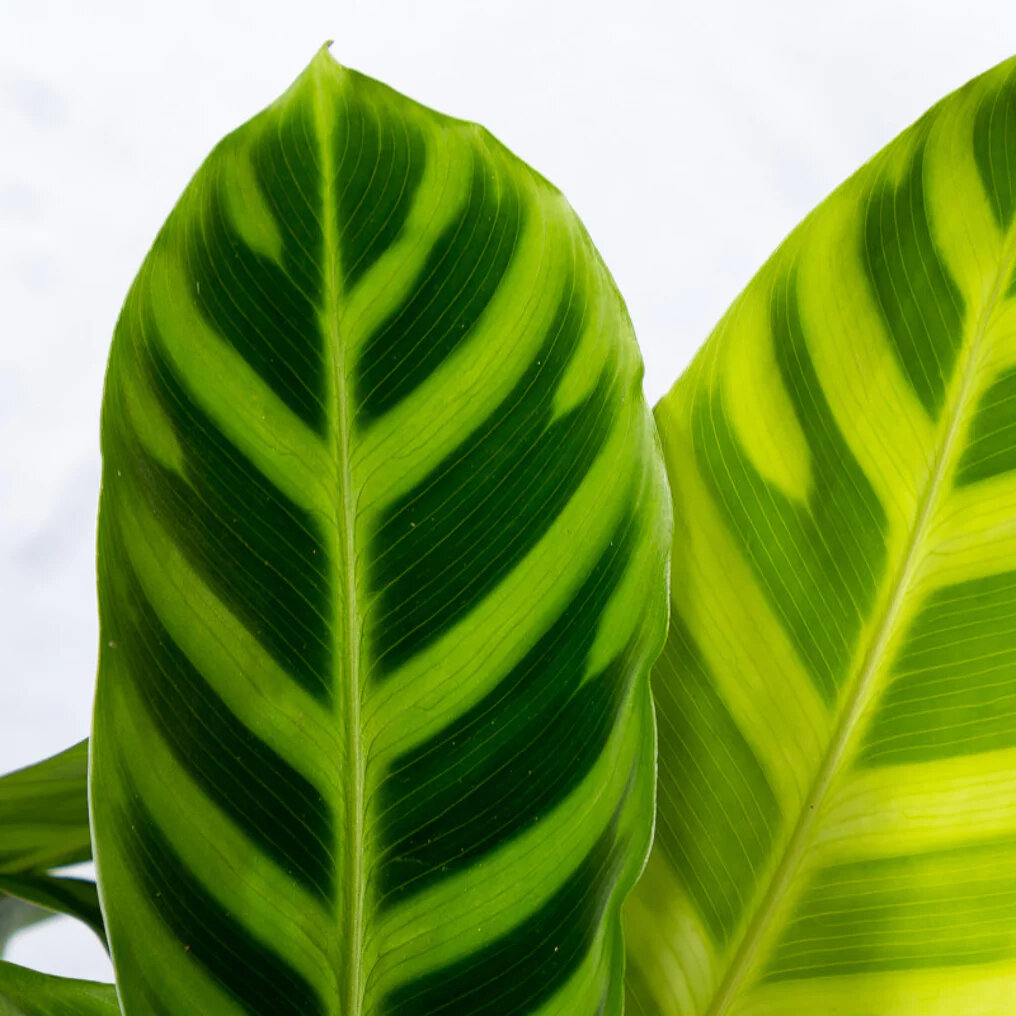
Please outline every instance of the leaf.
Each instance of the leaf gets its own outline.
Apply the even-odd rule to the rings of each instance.
[[[166,223],[131,290],[116,331],[105,389],[99,567],[102,642],[92,767],[96,864],[125,1013],[386,1016],[621,1012],[620,904],[643,862],[649,838],[654,760],[648,669],[663,643],[669,508],[651,417],[640,395],[641,363],[622,301],[582,227],[559,193],[480,128],[439,115],[336,63],[323,51],[281,100],[218,145]]]
[[[39,763],[0,777],[0,950],[17,931],[60,912],[86,921],[104,941],[104,932],[94,882],[45,874],[45,870],[91,859],[87,793],[88,741],[82,741],[61,753]]]
[[[95,982],[69,979],[40,973],[0,960],[0,1016],[119,1016],[120,1011],[114,986]]]
[[[20,876],[0,876],[0,891],[23,901],[56,913],[73,917],[87,924],[106,945],[106,936],[95,882],[91,880],[45,874],[27,874]]]
[[[34,925],[53,916],[53,912],[28,903],[15,897],[0,894],[0,957],[2,957],[7,946],[17,932]]]
[[[88,860],[91,852],[89,835],[87,793],[87,741],[83,741],[61,753],[36,764],[0,777],[0,874],[16,873],[66,865]]]
[[[1009,1014],[1016,996],[1016,227],[1016,63],[1009,61],[950,96],[887,147],[802,223],[736,301],[692,366],[655,411],[674,491],[675,527],[670,635],[653,680],[659,715],[660,786],[657,842],[646,875],[625,913],[631,971],[629,1011],[657,1016],[824,1013],[841,1016]]]

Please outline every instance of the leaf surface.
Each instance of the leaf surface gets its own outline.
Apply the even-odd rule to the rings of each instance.
[[[0,960],[0,1016],[119,1016],[120,1011],[114,986],[95,982],[69,979],[41,973]]]
[[[89,859],[91,853],[87,801],[87,741],[83,741],[57,755],[36,764],[5,775],[0,780],[0,874],[18,873],[72,864]]]
[[[659,448],[641,392],[641,363],[622,301],[579,221],[558,192],[480,128],[436,114],[321,55],[279,101],[219,144],[185,192],[142,267],[117,325],[104,396],[99,568],[102,649],[93,741],[93,815],[100,886],[124,1012],[217,1016],[392,1016],[620,1013],[623,960],[618,906],[645,858],[651,821],[653,742],[647,671],[663,643],[669,509]]]
[[[842,186],[792,234],[730,309],[695,362],[656,411],[674,492],[675,524],[670,635],[653,680],[659,716],[660,777],[657,840],[647,873],[627,908],[629,1011],[657,1016],[784,1016],[790,1014],[965,1016],[1012,1013],[1016,991],[1016,183],[1016,64],[1009,61],[945,99]]]

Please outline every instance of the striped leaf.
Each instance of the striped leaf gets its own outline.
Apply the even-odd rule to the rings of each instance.
[[[114,986],[95,982],[69,979],[40,973],[0,960],[0,1016],[121,1016]]]
[[[480,128],[439,115],[338,64],[323,50],[283,98],[218,145],[181,198],[140,271],[117,325],[105,389],[99,567],[102,649],[93,741],[93,826],[103,905],[126,1016],[386,1016],[620,1013],[623,989],[619,907],[648,850],[654,761],[648,670],[663,644],[669,511],[662,459],[640,388],[641,363],[622,301],[579,221],[558,192]]]
[[[654,678],[659,718],[660,786],[657,842],[645,878],[626,911],[630,954],[629,1010],[654,1016],[786,1016],[790,1014],[965,1016],[1012,1013],[1016,994],[1016,206],[1016,63],[1010,61],[941,102],[834,193],[792,234],[734,304],[688,372],[657,408],[676,509],[670,636]]]
[[[63,752],[44,761],[0,777],[0,874],[18,873],[71,864],[89,859],[91,854],[87,799],[87,741],[82,741]]]

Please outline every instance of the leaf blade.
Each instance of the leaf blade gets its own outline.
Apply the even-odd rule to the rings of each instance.
[[[87,796],[87,763],[88,741],[83,741],[59,754],[0,778],[0,832],[3,844],[0,848],[0,873],[11,874],[76,863],[90,859]]]
[[[902,998],[922,1012],[1004,1013],[1012,995],[1016,954],[1006,927],[1011,914],[1008,789],[1013,777],[1014,723],[1003,673],[1014,643],[1009,628],[1012,500],[1007,469],[1005,389],[1012,360],[1011,280],[1016,248],[1008,199],[1014,69],[1010,61],[945,99],[840,188],[791,235],[729,311],[691,368],[656,409],[675,494],[676,527],[671,634],[653,680],[661,725],[658,841],[643,886],[629,902],[631,994],[646,1010],[670,1014],[797,1011],[811,1007],[860,1014],[899,1012]],[[654,942],[653,923],[667,930]]]
[[[418,1014],[454,1003],[462,1013],[621,1009],[619,901],[639,869],[651,826],[652,726],[646,671],[662,640],[667,508],[651,420],[640,396],[641,366],[621,300],[579,222],[557,192],[481,130],[427,110],[321,55],[281,101],[219,145],[171,215],[127,300],[111,353],[104,413],[104,482],[100,524],[102,654],[93,743],[97,867],[125,1012],[146,1012],[153,996],[170,1012]]]
[[[49,874],[30,873],[17,876],[0,876],[0,891],[25,902],[52,912],[76,918],[89,926],[108,949],[96,884],[89,880]]]
[[[0,960],[0,1011],[6,1016],[117,1016],[120,1012],[115,989],[112,985],[47,975]]]

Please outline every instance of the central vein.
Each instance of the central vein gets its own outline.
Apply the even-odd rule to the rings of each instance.
[[[344,806],[340,811],[339,892],[341,896],[338,947],[341,951],[336,967],[340,988],[338,1014],[356,1016],[362,1013],[363,989],[361,973],[364,933],[364,877],[363,854],[364,812],[364,775],[361,746],[360,672],[360,626],[355,567],[355,505],[350,452],[352,428],[346,366],[346,349],[339,330],[339,299],[340,285],[337,225],[335,216],[333,147],[330,141],[332,119],[328,113],[328,99],[319,81],[316,106],[318,139],[321,147],[322,195],[322,226],[324,255],[322,333],[332,368],[332,393],[334,402],[333,449],[336,465],[335,517],[338,550],[334,574],[336,590],[342,589],[342,606],[338,619],[336,667],[340,690],[336,703],[342,718],[342,735],[346,765],[339,773]]]
[[[932,468],[917,503],[914,522],[904,555],[884,596],[880,622],[859,654],[860,662],[841,709],[840,718],[780,862],[757,911],[705,1016],[724,1016],[754,966],[778,910],[794,880],[808,848],[814,824],[876,688],[884,659],[910,588],[924,558],[926,538],[943,490],[955,464],[958,442],[974,393],[988,325],[1013,266],[1015,234],[1008,235],[993,288],[980,314],[966,351],[966,362],[959,384],[955,386],[945,413],[946,427]]]

